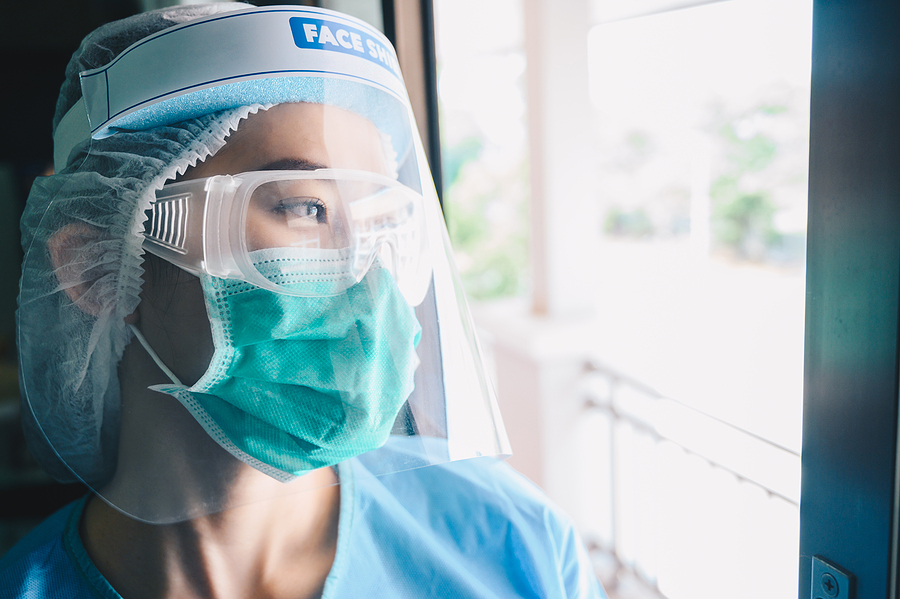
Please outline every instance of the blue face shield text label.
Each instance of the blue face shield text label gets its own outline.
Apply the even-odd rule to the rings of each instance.
[[[305,49],[329,50],[359,56],[383,66],[395,75],[399,76],[399,67],[395,56],[391,49],[376,38],[364,31],[342,23],[330,21],[300,17],[292,17],[289,21],[296,46]]]

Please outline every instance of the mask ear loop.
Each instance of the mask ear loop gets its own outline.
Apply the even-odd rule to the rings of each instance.
[[[139,329],[132,324],[127,324],[137,339],[156,364],[171,381],[176,385],[183,387],[185,387],[176,376],[161,360],[149,344]]]

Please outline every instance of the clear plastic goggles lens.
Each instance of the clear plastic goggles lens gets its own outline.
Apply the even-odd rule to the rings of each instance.
[[[418,264],[417,255],[422,248],[421,198],[405,188],[375,181],[322,178],[272,181],[263,183],[254,189],[247,207],[245,231],[246,246],[250,252],[280,248],[287,250],[303,249],[322,250],[327,252],[286,252],[292,256],[308,256],[309,260],[294,260],[294,274],[299,276],[339,278],[349,284],[360,280],[378,257],[382,266],[388,268],[397,280],[413,277]],[[255,263],[261,274],[272,281],[272,275],[266,273]],[[285,285],[283,276],[275,284]]]
[[[376,183],[327,179],[304,179],[275,181],[260,184],[253,192],[247,210],[245,235],[248,251],[278,247],[336,249],[348,248],[370,238],[373,231],[389,228],[397,221],[409,222],[412,217],[414,197]]]
[[[256,188],[251,197],[247,211],[245,237],[249,251],[279,247],[339,249],[348,245],[345,217],[337,182],[324,180],[304,180],[294,181],[286,180],[265,183]]]

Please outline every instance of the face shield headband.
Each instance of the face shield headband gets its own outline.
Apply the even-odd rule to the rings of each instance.
[[[225,13],[165,29],[130,46],[107,65],[80,73],[82,97],[62,119],[54,133],[54,161],[57,173],[67,167],[72,149],[90,138],[103,139],[118,131],[145,130],[248,104],[267,105],[296,102],[329,103],[366,117],[389,136],[400,158],[414,155],[408,112],[408,100],[395,53],[389,41],[379,31],[364,23],[337,13],[302,7],[272,7]]]

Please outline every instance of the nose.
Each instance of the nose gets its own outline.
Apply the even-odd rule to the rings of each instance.
[[[389,234],[383,234],[374,239],[357,245],[351,267],[351,271],[357,281],[361,280],[376,261],[383,267],[387,269],[396,281],[400,271],[400,256],[394,236]]]

